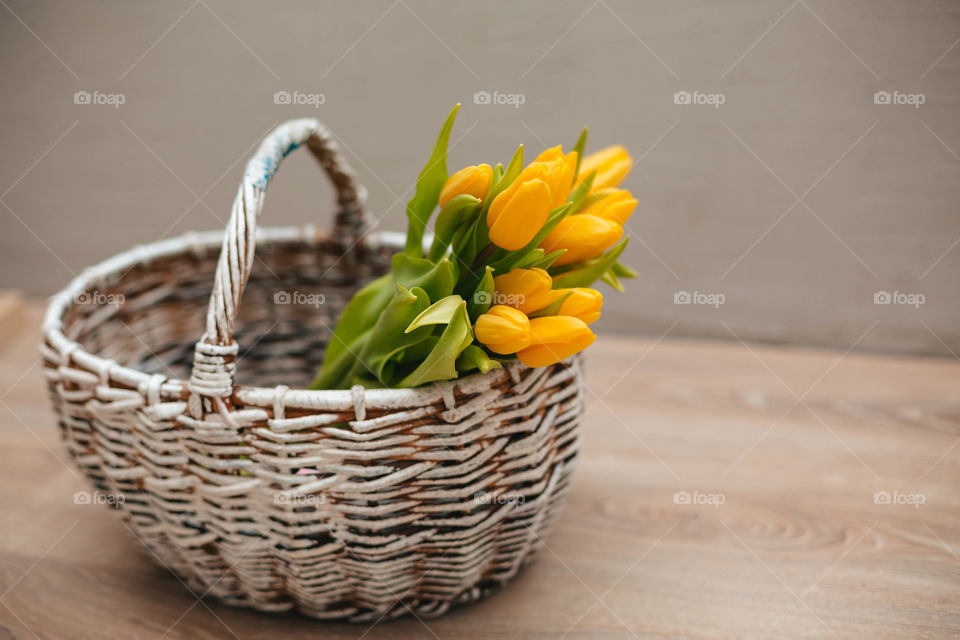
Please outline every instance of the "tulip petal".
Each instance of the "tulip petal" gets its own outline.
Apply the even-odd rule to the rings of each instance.
[[[595,289],[578,287],[579,288],[554,290],[558,292],[570,292],[555,315],[576,317],[585,323],[590,324],[600,318],[603,305],[603,295]]]
[[[597,216],[585,214],[578,214],[565,217],[543,241],[539,246],[547,253],[565,248],[567,252],[558,258],[555,264],[561,266],[597,256],[618,242],[623,233],[622,227],[618,224]]]
[[[494,244],[509,251],[521,249],[533,238],[546,221],[551,209],[551,192],[547,183],[538,179],[522,182],[515,191],[510,188],[496,197],[488,213],[489,237]],[[506,195],[507,199],[502,205],[496,207]]]
[[[466,194],[482,200],[487,195],[492,181],[492,169],[487,163],[463,168],[448,178],[442,188],[439,196],[438,205],[442,208],[453,198],[459,195]]]
[[[596,336],[582,320],[566,316],[553,316],[551,317],[535,318],[530,321],[532,338],[531,346],[518,352],[517,356],[526,366],[537,367],[553,364],[585,349],[594,342]]]
[[[616,145],[601,150],[583,158],[580,167],[579,182],[593,171],[597,172],[593,185],[593,189],[601,189],[618,186],[632,167],[632,160],[627,151],[622,146]]]
[[[552,282],[550,275],[542,268],[515,268],[502,275],[494,277],[494,285],[498,304],[506,304],[528,314],[545,306],[550,302]]]
[[[513,308],[502,305],[494,305],[487,313],[483,314],[477,319],[474,329],[476,339],[492,351],[499,354],[505,355],[514,353],[529,346],[531,338],[529,321],[525,314]]]
[[[583,214],[594,215],[616,223],[622,226],[626,224],[639,202],[628,191],[624,190],[614,190],[591,204],[582,211]]]

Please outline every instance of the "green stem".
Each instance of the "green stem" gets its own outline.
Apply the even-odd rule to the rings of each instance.
[[[492,254],[496,250],[496,246],[491,242],[478,254],[470,268],[471,275],[484,265],[486,261]]]

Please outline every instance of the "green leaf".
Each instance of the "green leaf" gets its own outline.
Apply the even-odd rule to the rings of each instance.
[[[587,194],[586,196],[580,204],[580,210],[584,209],[608,196],[613,189],[608,188],[594,191]],[[591,172],[595,176],[595,172]]]
[[[386,388],[386,386],[380,381],[369,376],[364,376],[355,376],[350,382],[349,386],[360,385],[368,389],[373,389]],[[330,425],[334,427],[338,425]]]
[[[535,248],[530,250],[516,261],[511,267],[511,269],[520,268],[532,268],[537,263],[544,258],[545,254],[544,250],[540,248]]]
[[[580,263],[576,263],[570,270],[554,277],[553,282],[554,288],[589,287],[605,273],[616,261],[622,253],[627,245],[629,236],[622,240],[605,254],[597,258]]]
[[[442,260],[438,263],[400,253],[392,257],[392,273],[382,276],[362,288],[348,304],[338,322],[327,348],[321,372],[311,384],[311,388],[339,388],[347,378],[347,373],[356,369],[361,354],[366,345],[366,339],[394,297],[397,283],[403,284],[405,288],[421,287],[429,299],[439,299],[451,294],[455,281],[454,266],[447,260]]]
[[[463,351],[457,359],[455,364],[457,370],[461,373],[474,370],[478,370],[482,373],[486,373],[491,370],[502,368],[501,362],[491,359],[483,349],[477,345],[471,344]]]
[[[559,298],[546,307],[529,315],[530,318],[553,316],[557,315],[566,299],[572,295],[573,291],[568,291]]]
[[[461,194],[451,199],[441,210],[437,217],[434,228],[434,238],[427,258],[433,262],[443,257],[453,238],[456,230],[470,221],[473,215],[479,211],[480,200],[468,194]]]
[[[468,316],[472,321],[484,313],[486,313],[491,306],[495,291],[494,284],[493,269],[487,265],[485,272],[475,290],[467,305]]]
[[[431,305],[426,292],[421,287],[414,287],[408,290],[402,284],[397,284],[393,298],[379,317],[359,358],[350,371],[349,380],[354,376],[371,374],[385,384],[390,385],[392,381],[384,373],[387,363],[404,350],[429,337],[431,332],[430,327],[424,327],[405,334],[405,330],[416,317]]]
[[[573,148],[574,151],[577,151],[577,161],[574,176],[574,182],[576,182],[579,172],[581,162],[586,144],[588,132],[588,128],[585,126]]]
[[[351,345],[372,326],[380,312],[390,300],[393,293],[392,278],[391,274],[386,274],[369,283],[358,291],[349,302],[342,313],[325,351],[323,369],[326,370],[333,367],[335,362],[351,349],[358,350]],[[323,376],[315,380],[315,384],[322,382]]]
[[[474,255],[478,255],[486,247],[490,244],[489,229],[486,219],[486,214],[484,211],[476,220],[476,225],[473,227]]]
[[[438,341],[430,353],[414,371],[398,383],[398,387],[411,387],[434,381],[451,379],[457,377],[456,361],[458,357],[473,341],[473,335],[466,309],[466,303],[461,300],[457,311],[451,320],[446,326]],[[415,331],[427,329],[424,327]]]
[[[620,278],[625,278],[630,279],[638,277],[638,273],[630,267],[619,262],[615,262],[611,269],[614,275]]]
[[[405,249],[406,254],[415,257],[422,256],[423,249],[422,244],[424,232],[430,217],[437,204],[441,189],[448,177],[446,164],[449,139],[455,117],[460,106],[459,102],[452,110],[446,119],[438,135],[432,154],[419,175],[414,196],[407,205],[408,228]]]
[[[495,185],[499,182],[502,177],[504,173],[504,168],[501,163],[497,163],[493,168],[492,172],[492,176],[491,185]]]
[[[579,186],[575,188],[570,197],[571,207],[570,212],[571,214],[579,212],[582,208],[592,186],[592,183],[596,175],[596,171],[592,171],[583,182]]]
[[[600,279],[603,282],[607,284],[619,292],[624,292],[624,288],[617,277],[613,272],[612,268],[604,272]]]
[[[458,238],[454,239],[454,249],[453,253],[456,259],[464,269],[469,269],[477,255],[478,251],[477,244],[477,233],[488,234],[485,219],[485,215],[482,211],[480,216],[475,217],[471,223],[465,225],[463,234]]]
[[[364,333],[358,336],[352,341],[347,349],[335,358],[325,360],[320,372],[309,385],[308,389],[333,389],[343,387],[338,383],[346,378],[347,374],[354,366],[358,359],[359,354],[363,349],[372,332],[368,328]]]
[[[521,143],[518,147],[499,180],[494,182],[485,207],[486,210],[496,196],[510,186],[519,175],[523,167],[523,155],[524,147]]]
[[[419,287],[425,290],[430,300],[437,300],[451,294],[455,283],[454,267],[447,258],[435,263],[423,258],[412,257],[402,253],[393,255],[392,262],[393,282],[409,288]]]
[[[432,333],[423,340],[405,349],[402,353],[397,355],[397,364],[405,370],[405,375],[409,373],[420,363],[427,357],[439,340],[439,336]]]
[[[422,326],[441,324],[448,324],[454,316],[463,300],[459,295],[450,295],[445,297],[433,304],[414,319],[406,329],[404,333],[408,333]]]
[[[561,256],[567,252],[567,249],[560,249],[545,255],[531,267],[536,268],[549,269]]]

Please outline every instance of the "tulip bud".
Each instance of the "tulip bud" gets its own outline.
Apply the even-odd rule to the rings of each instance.
[[[494,198],[487,215],[490,239],[495,245],[510,251],[521,249],[530,242],[546,221],[550,212],[564,204],[569,198],[572,187],[577,154],[573,152],[563,155],[560,146],[545,151],[524,169],[512,184]]]
[[[494,198],[487,215],[490,239],[497,246],[510,251],[521,249],[529,243],[545,223],[552,208],[553,197],[548,183],[540,178],[546,177],[542,164],[532,164],[522,172],[515,182]]]
[[[449,177],[444,184],[441,190],[438,203],[441,208],[447,204],[451,199],[459,195],[468,194],[481,200],[488,194],[492,180],[492,169],[487,163],[463,168]]]
[[[529,346],[531,341],[530,321],[524,313],[511,307],[503,305],[495,305],[477,319],[475,326],[475,335],[477,340],[495,353],[506,355],[514,353]]]
[[[566,295],[566,298],[557,311],[556,316],[570,316],[578,318],[588,325],[600,318],[603,302],[602,293],[592,288],[562,288],[551,291],[551,302],[557,300]]]
[[[618,186],[627,174],[632,166],[632,159],[626,150],[622,147],[617,145],[608,147],[589,155],[585,156],[581,162],[578,180],[578,184],[584,180],[593,170],[597,172],[591,186],[592,190],[604,189]]]
[[[622,235],[622,227],[616,223],[594,215],[578,214],[564,217],[539,246],[547,253],[563,249],[568,250],[553,264],[560,266],[595,257],[618,242]]]
[[[553,202],[553,208],[555,209],[563,204],[568,200],[573,184],[573,175],[576,168],[577,152],[573,151],[565,155],[562,151],[562,147],[558,145],[541,153],[534,162],[543,163],[550,167],[548,183],[551,187],[551,191],[554,197]]]
[[[498,304],[505,304],[517,309],[525,314],[529,314],[548,305],[552,298],[551,291],[552,279],[545,269],[537,268],[530,269],[516,268],[505,274],[494,277],[494,287]]]
[[[549,316],[530,320],[530,332],[532,336],[530,346],[517,352],[517,356],[522,363],[530,367],[539,367],[551,365],[585,349],[595,340],[596,336],[582,320],[568,316]]]
[[[597,194],[599,198],[580,213],[600,217],[623,226],[631,216],[638,203],[629,191],[614,189],[612,190],[605,190]]]

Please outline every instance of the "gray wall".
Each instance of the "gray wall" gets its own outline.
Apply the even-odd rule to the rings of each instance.
[[[602,328],[658,335],[710,335],[846,346],[928,354],[959,352],[957,273],[960,268],[960,119],[960,4],[943,0],[915,2],[788,0],[765,2],[422,2],[230,2],[219,0],[168,2],[6,0],[0,11],[0,194],[0,285],[49,294],[82,268],[132,245],[191,230],[223,226],[246,157],[267,129],[285,118],[315,114],[334,130],[370,192],[370,206],[385,228],[402,229],[404,201],[444,114],[457,101],[463,102],[450,165],[506,160],[518,141],[537,151],[547,144],[572,144],[582,124],[590,124],[593,147],[622,141],[639,160],[626,184],[640,199],[627,260],[642,273],[623,296],[610,296]],[[330,192],[308,157],[291,158],[270,192],[266,224],[326,222]],[[274,104],[277,90],[324,95],[320,108]],[[73,104],[75,91],[123,94],[123,106]],[[473,104],[475,91],[523,94],[522,106]],[[673,104],[677,91],[724,94],[722,106]],[[924,294],[922,306],[873,304],[877,291]],[[723,294],[723,306],[673,304],[678,291]],[[874,91],[923,95],[921,106],[874,104]]]

